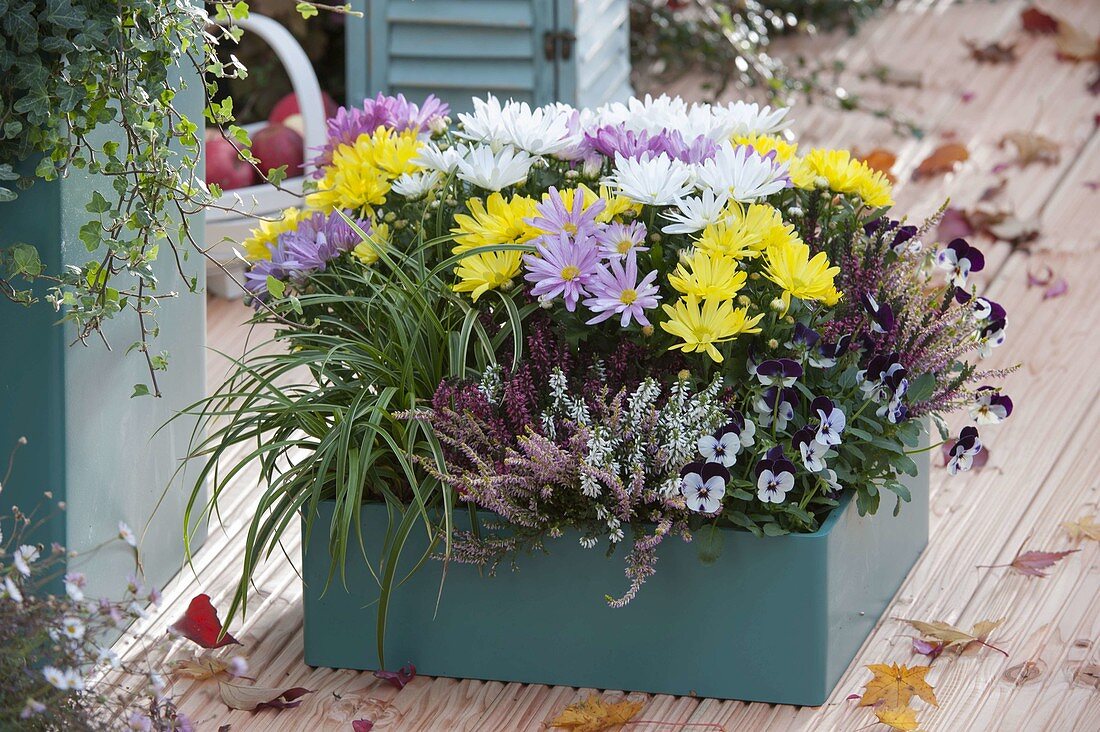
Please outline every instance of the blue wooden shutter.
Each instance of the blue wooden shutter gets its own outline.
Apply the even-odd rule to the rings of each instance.
[[[611,101],[624,101],[631,96],[629,50],[629,0],[555,0],[557,7],[556,24],[559,34],[568,34],[574,38],[567,59],[562,53],[557,68],[557,91],[559,98],[578,107],[597,107]]]

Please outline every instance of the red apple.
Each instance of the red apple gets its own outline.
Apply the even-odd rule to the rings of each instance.
[[[302,167],[304,160],[304,145],[302,137],[297,132],[283,124],[275,123],[267,126],[252,135],[251,153],[259,160],[258,168],[265,174],[270,170],[285,166],[287,177],[292,178],[302,175]]]
[[[269,116],[269,123],[283,122],[292,115],[300,113],[300,108],[295,94],[291,93],[281,98],[274,106]],[[325,113],[325,118],[328,119],[335,116],[338,106],[333,98],[326,92],[322,92],[322,96]]]
[[[233,145],[222,137],[219,131],[208,128],[205,133],[206,175],[206,183],[219,185],[223,190],[239,188],[251,185],[255,179],[255,172],[251,165],[239,157]]]

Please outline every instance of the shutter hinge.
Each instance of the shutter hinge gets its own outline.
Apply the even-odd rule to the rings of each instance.
[[[543,40],[543,49],[546,60],[553,61],[560,57],[563,60],[569,60],[572,56],[574,44],[576,40],[575,34],[567,30],[565,31],[548,31],[544,33]]]

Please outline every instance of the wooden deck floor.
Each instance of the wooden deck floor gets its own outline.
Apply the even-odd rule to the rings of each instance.
[[[982,619],[1007,619],[995,638],[1009,656],[988,652],[938,658],[929,675],[941,707],[921,711],[922,730],[1100,730],[1100,544],[1088,541],[1041,580],[975,566],[1010,562],[1019,549],[1065,549],[1073,546],[1059,524],[1100,510],[1100,343],[1095,324],[1100,316],[1100,133],[1100,98],[1087,93],[1096,66],[1057,61],[1052,39],[1021,34],[1018,16],[1025,2],[905,2],[868,25],[855,38],[821,39],[810,47],[846,60],[851,87],[874,99],[899,103],[930,131],[923,140],[897,138],[883,121],[816,108],[797,109],[795,128],[804,144],[846,145],[865,152],[883,146],[897,153],[898,210],[917,218],[929,214],[949,195],[956,206],[968,207],[1000,179],[992,170],[1013,155],[999,143],[1011,131],[1037,132],[1060,142],[1060,162],[1008,169],[1004,190],[991,202],[1038,224],[1040,234],[1028,249],[985,243],[989,263],[981,276],[989,295],[1010,308],[1009,342],[991,360],[1000,367],[1022,360],[1024,366],[1006,382],[1017,408],[1010,422],[982,433],[992,456],[986,469],[950,479],[941,468],[932,475],[932,542],[826,705],[815,709],[645,695],[646,705],[627,730],[854,730],[873,726],[874,716],[847,699],[869,678],[865,663],[918,663],[901,617],[948,621],[967,627]],[[281,557],[257,571],[255,600],[245,621],[232,627],[261,686],[303,686],[315,690],[296,711],[249,713],[227,711],[213,682],[173,679],[172,691],[200,730],[351,730],[350,720],[367,718],[380,730],[536,730],[591,690],[418,677],[400,692],[367,673],[311,669],[302,662],[301,589],[296,573]],[[224,527],[215,527],[195,563],[165,590],[166,606],[151,638],[179,615],[192,595],[206,591],[224,608],[237,574],[242,532],[257,488],[244,476],[222,508]],[[971,157],[958,173],[913,183],[910,173],[930,151],[949,139],[966,144]],[[239,305],[210,301],[210,345],[239,352],[244,314]],[[1100,4],[1093,0],[1046,1],[1045,5],[1093,34],[1100,33]],[[979,64],[969,58],[962,40],[1014,42],[1018,60],[1011,64]],[[855,78],[883,63],[898,72],[920,72],[921,89],[904,89]],[[1045,301],[1042,287],[1028,287],[1028,274],[1047,267],[1068,279],[1068,293]],[[299,554],[299,537],[291,533],[284,544],[291,558]],[[224,365],[211,361],[211,383],[217,382]],[[186,654],[186,648],[161,646],[157,653]],[[123,649],[132,657],[146,651],[145,645]],[[694,93],[688,82],[673,92]]]

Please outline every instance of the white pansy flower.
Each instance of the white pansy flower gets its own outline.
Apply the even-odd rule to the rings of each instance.
[[[623,196],[633,201],[649,205],[671,205],[686,196],[692,189],[691,170],[686,164],[663,153],[657,156],[636,160],[616,154],[614,171],[606,182],[619,190]]]
[[[411,200],[419,199],[425,196],[435,188],[442,178],[442,173],[436,170],[429,170],[421,172],[404,173],[394,180],[392,184],[392,191]]]
[[[794,477],[790,472],[782,471],[777,474],[770,469],[765,469],[760,472],[757,482],[757,498],[764,503],[782,503],[785,499],[786,495],[794,486]]]
[[[708,226],[719,222],[728,217],[726,210],[729,195],[724,191],[716,192],[710,189],[705,189],[700,196],[683,198],[676,203],[676,208],[664,212],[663,217],[673,222],[662,227],[662,232],[670,234],[692,234],[703,230]]]
[[[495,153],[489,146],[479,145],[469,149],[466,155],[458,164],[458,177],[482,188],[492,191],[497,191],[525,180],[535,159],[526,152],[506,147]]]

